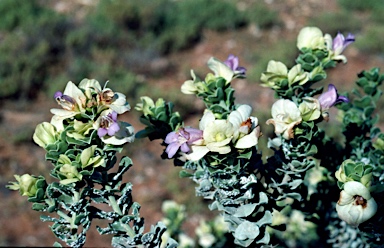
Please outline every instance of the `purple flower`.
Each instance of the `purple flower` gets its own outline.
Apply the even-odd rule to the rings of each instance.
[[[227,59],[224,63],[226,65],[233,71],[234,71],[236,75],[241,76],[245,76],[246,70],[244,67],[239,67],[239,61],[238,57],[231,54],[230,54]]]
[[[332,84],[331,83],[328,87],[328,90],[319,96],[318,100],[322,109],[328,109],[338,103],[343,102],[349,102],[349,100],[347,97],[338,95],[336,87]]]
[[[54,95],[54,97],[57,102],[63,109],[68,110],[73,110],[75,106],[75,100],[71,97],[67,95],[63,95],[63,93],[59,91],[57,91]]]
[[[103,137],[108,134],[109,136],[113,136],[117,132],[121,129],[120,128],[117,122],[117,112],[113,111],[113,112],[105,116],[102,116],[100,122],[100,126],[97,133],[100,138]]]
[[[333,42],[332,49],[335,53],[335,54],[339,55],[344,51],[346,47],[355,41],[355,36],[349,33],[345,39],[344,35],[339,32],[338,32],[337,36],[334,38]]]
[[[197,143],[203,139],[203,131],[198,129],[190,128],[180,128],[176,131],[169,133],[166,137],[164,141],[168,145],[165,151],[168,154],[168,158],[172,158],[175,155],[179,148],[180,148],[182,152],[186,153],[190,151],[190,149],[189,145]]]

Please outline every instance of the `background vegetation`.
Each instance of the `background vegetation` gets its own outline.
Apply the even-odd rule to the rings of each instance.
[[[45,224],[40,222],[38,213],[33,213],[28,204],[16,194],[7,191],[4,186],[16,174],[30,173],[39,174],[49,173],[50,166],[44,163],[44,156],[34,144],[31,139],[36,124],[50,119],[49,108],[55,106],[52,97],[54,92],[63,89],[68,81],[78,82],[85,77],[97,79],[101,83],[110,81],[110,87],[127,95],[132,107],[138,102],[140,96],[162,97],[175,103],[177,109],[194,126],[195,112],[200,115],[201,105],[195,99],[182,96],[179,90],[183,81],[189,78],[189,70],[193,69],[198,73],[206,73],[205,63],[211,55],[223,60],[231,53],[239,56],[241,64],[248,69],[248,79],[238,82],[236,96],[240,102],[252,104],[266,138],[272,136],[272,128],[263,124],[268,117],[273,95],[258,85],[261,72],[265,69],[269,60],[274,59],[292,65],[296,54],[295,39],[299,30],[306,25],[315,25],[334,36],[338,31],[356,33],[356,43],[347,49],[348,64],[330,74],[327,83],[333,82],[343,90],[352,88],[356,73],[373,66],[383,67],[384,45],[383,13],[384,2],[375,0],[355,1],[342,0],[306,1],[242,0],[238,1],[224,0],[139,0],[112,1],[108,0],[89,1],[85,0],[68,1],[52,0],[0,0],[0,124],[0,196],[5,200],[0,203],[0,221],[5,228],[0,235],[0,246],[51,245],[53,238]],[[188,220],[184,227],[189,230],[198,224],[200,218],[209,218],[213,215],[206,210],[206,203],[194,197],[194,184],[179,180],[177,168],[160,159],[160,146],[141,139],[124,151],[134,159],[134,171],[129,180],[135,185],[133,194],[142,205],[144,216],[150,225],[161,219],[160,209],[162,200],[172,198],[180,203],[187,204]],[[109,245],[95,234],[90,234],[90,245]],[[139,129],[136,112],[132,111],[127,120]]]

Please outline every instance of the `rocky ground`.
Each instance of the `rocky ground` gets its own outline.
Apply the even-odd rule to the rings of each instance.
[[[27,173],[48,175],[51,166],[44,161],[44,150],[33,143],[31,136],[36,125],[41,122],[50,120],[51,116],[49,109],[56,106],[53,100],[42,96],[34,102],[25,102],[3,101],[0,108],[0,198],[0,225],[3,229],[0,233],[0,246],[51,246],[55,240],[48,227],[48,223],[42,223],[39,219],[40,214],[31,210],[31,204],[17,193],[8,190],[4,187],[9,181],[13,181],[13,175]],[[205,32],[204,39],[194,47],[162,59],[159,63],[172,64],[176,70],[172,74],[168,74],[155,78],[145,78],[147,84],[160,86],[165,89],[179,89],[184,80],[189,79],[189,70],[192,68],[196,70],[207,71],[205,67],[206,62],[212,55],[223,60],[231,53],[239,56],[242,65],[249,68],[253,66],[247,59],[247,54],[260,48],[258,43],[270,40],[282,42],[294,39],[309,17],[314,13],[336,8],[335,1],[328,0],[324,1],[308,0],[305,4],[298,0],[277,1],[269,0],[273,8],[279,11],[283,24],[268,31],[264,31],[252,26],[240,30],[223,33]],[[206,209],[201,199],[194,197],[194,183],[178,178],[178,168],[173,167],[172,162],[160,160],[162,148],[157,141],[151,143],[146,140],[135,141],[135,146],[127,145],[125,153],[133,159],[134,165],[127,175],[126,180],[134,184],[133,192],[134,200],[142,204],[141,215],[145,218],[147,228],[162,218],[161,210],[161,202],[166,199],[175,199],[180,203],[187,204],[188,217],[185,228],[192,235],[191,230],[198,224],[200,219],[212,215]],[[344,89],[351,89],[356,73],[375,66],[384,68],[384,62],[381,58],[364,55],[352,46],[345,51],[348,58],[348,64],[342,65],[336,70],[330,72],[327,83],[334,83],[340,85]],[[258,111],[266,111],[273,103],[273,92],[259,86],[257,82],[251,82],[247,80],[240,80],[235,83],[237,100],[241,103],[246,103],[252,105],[257,116]],[[100,237],[96,231],[92,231],[87,238],[87,246],[110,246],[110,236]],[[135,126],[136,131],[143,127],[138,121],[138,113],[134,110],[125,116],[126,120]],[[193,98],[189,98],[198,111],[203,106]],[[198,116],[191,116],[188,120],[189,124],[196,125]],[[271,131],[261,118],[262,129]],[[65,11],[67,1],[62,7]],[[83,0],[84,5],[89,3]]]

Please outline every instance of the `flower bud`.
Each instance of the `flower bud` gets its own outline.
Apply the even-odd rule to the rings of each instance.
[[[82,180],[82,174],[79,173],[76,167],[71,164],[65,164],[61,166],[59,170],[59,173],[62,179],[60,182],[60,183],[65,185],[71,183],[76,182]]]
[[[34,142],[40,146],[41,147],[45,148],[47,145],[52,144],[56,141],[56,137],[55,128],[52,124],[47,122],[43,122],[43,123],[37,125],[33,137]]]
[[[310,97],[306,97],[302,100],[304,101],[299,105],[299,108],[303,121],[311,121],[315,120],[319,118],[321,114],[319,101],[317,99]]]
[[[234,75],[234,73],[231,68],[230,69],[227,65],[220,61],[215,58],[211,57],[208,61],[208,66],[214,73],[216,77],[221,77],[225,79],[228,84],[232,79]]]
[[[142,102],[137,104],[135,108],[136,110],[141,111],[142,111],[145,116],[151,115],[150,116],[154,114],[151,108],[155,107],[155,103],[154,102],[150,97],[144,96],[142,97],[140,97],[140,98]]]
[[[8,188],[14,190],[19,190],[20,194],[23,196],[34,197],[37,191],[37,189],[36,183],[39,179],[39,178],[28,174],[25,174],[21,176],[17,175],[14,175],[15,179],[16,177],[17,182],[12,182],[12,185],[9,185]]]

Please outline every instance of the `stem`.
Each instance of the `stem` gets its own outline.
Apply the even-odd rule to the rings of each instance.
[[[71,217],[70,217],[66,214],[60,210],[59,211],[58,209],[57,214],[64,219],[69,223],[70,223],[71,227],[73,227],[73,221]]]
[[[108,196],[109,203],[113,210],[115,212],[121,216],[123,216],[123,214],[117,203],[115,196],[111,195]],[[127,224],[123,224],[123,225],[125,228],[128,235],[132,238],[136,235],[133,229]],[[106,187],[107,190],[110,190],[111,188],[108,184]]]
[[[116,200],[114,196],[108,196],[108,198],[110,205],[114,211],[115,212],[119,214],[120,216],[123,215],[121,211],[121,210],[117,204]]]
[[[123,214],[117,203],[117,202],[114,196],[113,195],[109,195],[108,197],[109,203],[112,208],[114,212],[118,213],[120,216],[123,215]],[[107,190],[111,190],[111,187],[108,185],[107,185],[105,187]]]

